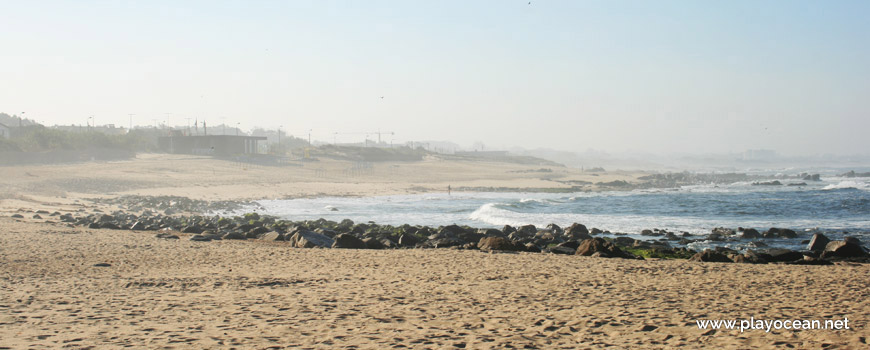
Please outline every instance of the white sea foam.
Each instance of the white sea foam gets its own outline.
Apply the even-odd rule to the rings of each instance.
[[[824,187],[823,190],[844,189],[848,189],[850,188],[866,190],[870,189],[870,187],[866,182],[853,180],[845,180],[835,184],[831,184]]]

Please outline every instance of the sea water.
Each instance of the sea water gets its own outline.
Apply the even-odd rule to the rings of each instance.
[[[696,185],[665,189],[652,189],[561,194],[457,192],[365,197],[331,197],[259,201],[258,212],[292,220],[312,220],[320,218],[337,221],[348,219],[358,222],[398,225],[406,224],[436,226],[454,224],[493,228],[531,224],[542,228],[552,223],[565,227],[574,222],[639,239],[660,239],[660,237],[640,236],[641,230],[658,228],[679,234],[706,235],[715,227],[754,228],[762,232],[772,227],[789,228],[798,232],[798,239],[761,239],[768,246],[801,249],[805,247],[801,242],[818,231],[838,240],[844,236],[856,236],[864,242],[870,241],[870,178],[850,178],[828,177],[820,181],[807,181],[805,186],[760,186],[745,182],[722,185]],[[742,250],[753,245],[749,241],[721,242],[702,242],[688,245],[693,250],[722,245]],[[802,182],[795,180],[782,180],[784,184]],[[703,237],[686,237],[694,240]]]

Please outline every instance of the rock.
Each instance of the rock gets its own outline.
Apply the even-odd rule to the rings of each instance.
[[[431,240],[425,243],[429,246],[435,248],[446,248],[464,245],[466,242],[463,241],[457,238],[440,238],[442,239]]]
[[[42,219],[42,218],[39,214],[35,214],[31,217],[34,219]]]
[[[516,232],[516,229],[509,225],[505,225],[502,230],[502,232],[506,235]]]
[[[733,229],[722,227],[719,227],[712,229],[712,233],[721,235],[722,236],[731,236],[735,235],[735,231]]]
[[[112,222],[103,222],[99,224],[99,227],[102,229],[110,229],[117,230],[121,229],[118,225]]]
[[[593,235],[599,234],[603,233],[603,231],[597,228],[593,228],[590,230],[590,234]]]
[[[526,249],[522,245],[516,244],[506,238],[502,237],[485,237],[481,238],[477,245],[480,250],[491,251],[525,251]]]
[[[569,241],[561,243],[560,242],[557,246],[563,247],[567,247],[573,250],[575,250],[579,247],[580,243],[579,241]]]
[[[752,183],[752,185],[757,186],[779,186],[783,184],[781,182],[777,180],[772,180],[774,181],[760,182],[756,182]]]
[[[138,221],[131,225],[130,230],[143,230],[145,229],[145,225],[142,222]]]
[[[203,231],[204,230],[200,227],[195,225],[191,225],[186,227],[182,230],[182,233],[186,233],[201,234]]]
[[[723,254],[715,251],[709,250],[704,250],[703,252],[699,252],[694,255],[689,259],[690,261],[709,262],[721,262],[732,263],[733,261]]]
[[[807,186],[807,183],[805,182],[802,182],[798,183],[790,183],[786,186]]]
[[[589,231],[585,225],[577,223],[574,223],[568,227],[565,231],[565,235],[572,239],[580,240],[591,239],[591,235],[589,235]]]
[[[539,247],[532,243],[526,243],[525,246],[527,252],[540,253],[541,251]]]
[[[285,236],[281,233],[276,231],[273,231],[266,233],[259,237],[260,240],[267,241],[281,241],[285,240]]]
[[[788,262],[800,260],[804,259],[803,254],[787,249],[773,248],[775,249],[769,249],[765,252],[770,255],[772,259],[768,260],[774,262]]]
[[[412,247],[419,243],[420,241],[417,237],[411,234],[402,234],[399,239],[398,242],[399,246],[408,247]]]
[[[833,265],[833,263],[827,260],[820,259],[814,257],[804,256],[804,259],[793,261],[788,263],[788,264],[793,265]]]
[[[561,235],[565,232],[564,231],[561,227],[554,223],[550,223],[546,228],[548,230],[553,233],[557,235]]]
[[[505,237],[505,235],[502,231],[495,229],[482,229],[478,231],[478,233],[488,237]]]
[[[861,244],[860,240],[858,238],[850,236],[848,236],[843,239],[845,242],[854,244],[860,246]]]
[[[717,233],[712,233],[708,235],[707,240],[712,241],[722,241],[724,240],[721,234]]]
[[[270,232],[270,230],[264,227],[260,226],[259,227],[255,227],[250,229],[246,235],[248,237],[258,237],[266,233]]]
[[[797,236],[796,232],[792,230],[788,229],[778,228],[771,228],[762,236],[765,238],[796,238]]]
[[[112,265],[108,263],[98,263],[93,265],[95,267],[111,267]]]
[[[383,247],[383,249],[390,249],[397,248],[398,244],[393,240],[389,238],[383,238],[379,240],[380,243]],[[369,248],[372,249],[379,249],[377,248]]]
[[[244,233],[236,231],[232,231],[234,232],[229,232],[223,235],[221,239],[228,240],[243,240],[247,239],[247,237]]]
[[[298,248],[309,248],[320,247],[327,248],[332,246],[334,242],[333,239],[321,234],[310,231],[302,230],[298,230],[288,239],[292,245]]]
[[[845,240],[843,241],[832,241],[828,243],[822,256],[823,259],[832,258],[838,258],[861,257],[867,254],[860,245]]]
[[[367,249],[367,244],[357,237],[350,234],[337,234],[331,248],[356,249]],[[328,238],[328,236],[322,235],[324,237]]]
[[[194,241],[207,242],[212,240],[212,238],[208,236],[202,235],[197,234],[190,237],[190,241]]]
[[[613,239],[613,242],[617,245],[625,247],[630,247],[632,246],[639,241],[629,237],[617,237]]]
[[[814,174],[810,175],[807,175],[803,177],[803,180],[808,181],[821,181],[820,176],[820,174]]]
[[[826,236],[820,233],[813,234],[813,236],[807,246],[807,250],[819,252],[824,251],[827,245],[831,241]]]
[[[576,251],[576,255],[590,256],[598,252],[603,253],[610,257],[635,258],[635,257],[622,251],[621,249],[611,242],[609,242],[601,238],[596,237],[592,239],[588,239],[581,242]]]
[[[546,251],[550,253],[556,254],[567,255],[574,255],[576,252],[576,250],[569,247],[561,246],[556,245],[558,246],[549,247]]]
[[[366,247],[366,249],[384,249],[385,245],[380,240],[370,237],[362,239],[362,241]],[[383,239],[387,241],[389,241],[387,239]]]
[[[660,234],[651,230],[647,229],[645,229],[641,231],[641,235],[646,236],[659,236]]]
[[[741,255],[737,255],[733,261],[737,263],[763,264],[769,263],[768,261],[757,253],[753,251],[748,251]]]
[[[14,214],[10,216],[13,218],[24,218],[24,216],[20,214]]]
[[[519,236],[524,237],[533,237],[538,232],[537,228],[533,225],[525,225],[520,227],[519,227],[516,232]]]
[[[154,237],[161,239],[178,239],[180,238],[176,235],[168,233],[159,233]]]
[[[756,229],[751,228],[747,228],[742,231],[742,233],[741,238],[746,239],[756,239],[762,236],[760,234]]]

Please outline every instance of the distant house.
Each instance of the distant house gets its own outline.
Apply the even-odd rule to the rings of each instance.
[[[9,139],[11,135],[11,129],[7,126],[4,124],[0,123],[0,137],[7,139]]]
[[[229,156],[259,153],[259,149],[258,142],[268,139],[265,137],[225,135],[200,135],[194,136],[173,135],[158,138],[158,145],[160,149],[168,153],[181,154],[192,154],[222,156]]]

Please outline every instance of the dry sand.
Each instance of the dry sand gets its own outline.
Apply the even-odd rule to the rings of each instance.
[[[525,253],[501,254],[453,250],[361,250],[295,249],[283,244],[238,241],[194,242],[186,240],[161,240],[146,232],[94,230],[1,218],[0,228],[0,346],[7,348],[236,348],[240,349],[297,347],[312,348],[543,348],[775,348],[867,348],[867,323],[870,319],[868,265],[804,266],[699,263],[684,261],[642,261]],[[697,318],[750,318],[772,319],[850,319],[851,330],[758,331],[720,331],[707,335],[694,324]],[[645,325],[658,327],[643,332]]]
[[[539,254],[499,254],[451,250],[403,250],[371,251],[304,249],[260,242],[159,240],[152,233],[72,228],[35,219],[12,220],[8,215],[21,209],[69,212],[94,209],[86,198],[131,194],[188,196],[196,199],[233,200],[328,195],[373,195],[438,191],[461,187],[560,188],[576,181],[634,180],[638,173],[589,174],[557,167],[550,173],[524,172],[541,167],[495,163],[449,162],[433,159],[415,163],[376,164],[372,170],[354,171],[352,162],[324,160],[301,167],[262,167],[189,156],[144,155],[132,161],[0,168],[0,322],[0,348],[240,348],[452,348],[678,348],[867,348],[870,285],[868,265],[804,266],[723,264],[680,261],[636,261]],[[766,319],[849,319],[852,330],[757,331],[719,331],[711,334],[695,326],[695,319],[749,318]]]

